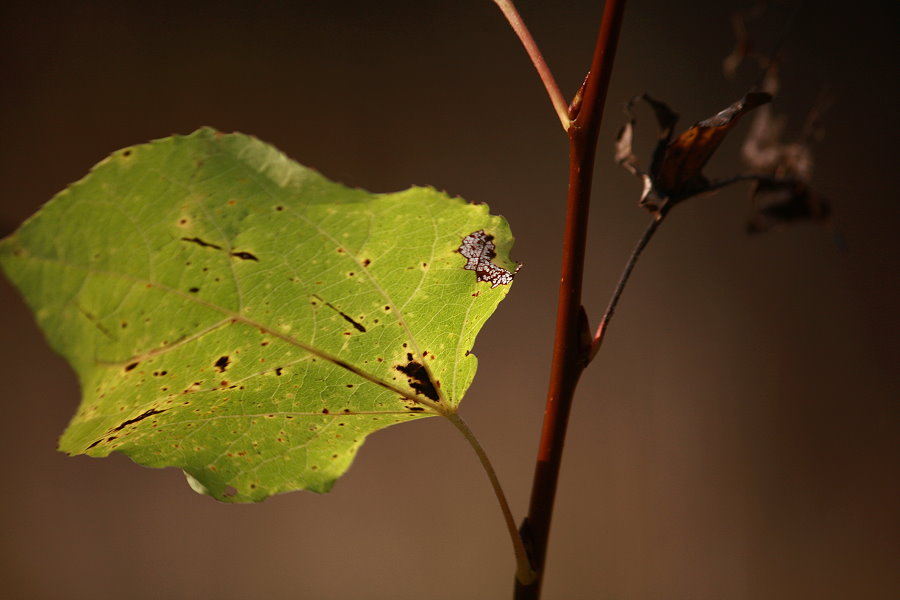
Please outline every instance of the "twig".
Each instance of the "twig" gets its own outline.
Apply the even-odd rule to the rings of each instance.
[[[501,10],[531,59],[543,83],[564,130],[567,131],[570,125],[567,108],[567,103],[556,82],[537,45],[515,7],[512,0],[493,0]]]
[[[621,295],[640,256],[646,246],[652,238],[659,226],[668,214],[670,206],[664,203],[654,215],[653,219],[648,225],[635,247],[626,264],[604,314],[593,337],[590,350],[589,361],[593,359],[600,349]],[[760,183],[785,183],[795,181],[789,178],[780,178],[755,174],[743,174],[720,180],[710,182],[701,194],[707,194],[738,182],[747,181],[752,181]]]
[[[668,213],[671,206],[663,203],[654,216],[636,245],[622,273],[605,312],[593,337],[590,350],[589,361],[595,357],[601,346],[621,295],[628,282],[633,269],[642,252]],[[700,194],[707,194],[738,182],[749,181],[766,184],[776,184],[791,183],[796,180],[789,178],[781,178],[758,174],[743,174],[724,179],[713,181],[708,184]]]
[[[668,212],[664,206],[654,216],[636,245],[622,273],[604,314],[594,335],[588,360],[593,360],[601,346],[620,297],[628,281],[634,267],[642,252],[653,236]]]

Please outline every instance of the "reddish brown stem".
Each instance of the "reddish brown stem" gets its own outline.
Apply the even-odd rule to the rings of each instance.
[[[538,578],[528,585],[516,583],[515,600],[535,600],[540,598],[552,513],[570,408],[578,380],[589,359],[592,338],[582,307],[582,283],[593,167],[598,135],[626,0],[606,0],[590,71],[583,87],[580,104],[573,104],[570,125],[568,131],[570,154],[569,186],[555,339],[549,387],[528,515],[522,530]]]

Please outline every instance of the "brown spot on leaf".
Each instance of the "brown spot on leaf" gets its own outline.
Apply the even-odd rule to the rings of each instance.
[[[202,247],[207,247],[219,250],[222,250],[221,246],[217,245],[213,243],[207,242],[198,237],[190,238],[184,237],[180,240],[191,243],[194,243]]]
[[[361,333],[365,333],[366,329],[363,325],[329,302],[326,301],[317,295],[312,295],[310,301],[313,306],[317,306],[318,302],[322,302],[329,308],[336,312],[346,321]],[[348,332],[343,335],[350,335]]]
[[[416,394],[420,394],[436,402],[440,400],[439,395],[429,376],[427,369],[421,364],[411,359],[412,355],[407,354],[410,359],[407,365],[398,365],[394,368],[408,377],[408,382],[411,388],[415,390]]]
[[[155,415],[160,414],[164,412],[169,409],[148,409],[148,410],[134,418],[125,421],[116,427],[112,429],[113,433],[119,431],[123,429],[127,426],[138,422]]]
[[[343,318],[349,323],[356,329],[362,333],[366,333],[366,328],[361,324],[342,311],[337,311],[340,315]],[[329,303],[328,307],[334,308]]]
[[[230,364],[230,360],[229,356],[225,355],[219,358],[213,365],[217,372],[221,373],[226,371],[226,370]]]

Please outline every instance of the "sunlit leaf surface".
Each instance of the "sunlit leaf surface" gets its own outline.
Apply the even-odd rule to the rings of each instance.
[[[192,486],[225,501],[259,501],[274,493],[299,489],[326,492],[347,469],[366,435],[390,425],[455,410],[474,376],[477,360],[471,352],[476,334],[510,287],[477,280],[458,248],[467,236],[481,230],[492,236],[498,268],[513,267],[508,255],[512,240],[506,221],[477,206],[424,187],[391,194],[373,194],[334,183],[254,138],[203,129],[189,136],[168,138],[118,151],[96,166],[89,175],[59,194],[0,245],[1,266],[25,297],[53,348],[68,359],[80,378],[84,399],[59,443],[65,453],[104,456],[116,450],[149,467],[178,466],[188,473]]]

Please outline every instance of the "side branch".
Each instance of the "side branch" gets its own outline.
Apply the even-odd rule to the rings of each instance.
[[[610,321],[614,313],[619,300],[639,257],[665,217],[668,211],[663,209],[656,213],[642,235],[627,262],[604,314],[593,337],[590,351],[589,360],[593,360],[602,345]]]
[[[593,360],[601,346],[622,293],[641,254],[668,213],[671,206],[663,203],[642,235],[627,262],[604,314],[593,337],[588,360]],[[788,184],[796,182],[791,178],[779,178],[766,175],[752,174],[745,174],[710,182],[702,193],[707,194],[739,182],[750,181],[762,184]]]
[[[512,0],[494,0],[518,37],[529,56],[543,83],[564,130],[568,130],[570,123],[568,115],[567,103],[538,47],[514,5]]]

